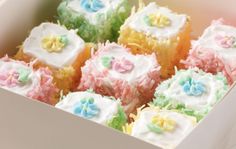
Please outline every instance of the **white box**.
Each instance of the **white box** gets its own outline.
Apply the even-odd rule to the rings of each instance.
[[[0,88],[0,149],[78,149],[95,149],[93,148],[104,149],[157,149],[159,148],[111,129],[83,119],[36,101],[33,101]],[[56,8],[60,0],[0,0],[0,57],[7,53],[11,55],[16,52],[16,46],[21,44],[33,27],[44,21],[49,21],[56,16]],[[234,87],[226,96],[207,116],[177,148],[180,149],[233,149],[234,145],[236,146],[236,121],[235,117],[236,113],[236,87]],[[158,0],[159,4],[166,6],[178,12],[182,12],[191,16],[193,24],[193,36],[196,37],[201,34],[204,28],[209,25],[211,20],[222,17],[236,26],[236,13],[235,8],[236,4],[236,0],[217,0],[213,1],[197,0]],[[133,0],[135,4],[138,0]]]

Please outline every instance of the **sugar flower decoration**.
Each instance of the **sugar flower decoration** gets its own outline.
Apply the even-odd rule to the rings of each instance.
[[[10,71],[5,71],[0,73],[0,85],[10,87],[16,87],[19,83],[18,79],[19,75],[17,71],[16,70],[12,70]]]
[[[188,79],[184,79],[180,81],[180,85],[182,85],[183,90],[187,95],[192,96],[199,96],[203,95],[206,91],[206,88],[204,84],[195,80],[191,78],[186,78]]]
[[[130,61],[125,58],[121,58],[123,59],[115,59],[112,64],[113,71],[114,70],[118,72],[123,73],[124,73],[132,71],[134,67],[134,64]]]
[[[159,13],[155,14],[151,14],[145,17],[144,19],[147,24],[151,26],[154,26],[159,28],[163,28],[171,25],[171,21],[168,17],[163,15]]]
[[[103,1],[97,0],[81,0],[80,3],[81,7],[85,9],[86,11],[91,12],[96,12],[105,7],[103,3],[101,2]]]
[[[76,105],[74,110],[74,114],[82,117],[88,119],[90,119],[98,115],[100,111],[100,110],[96,105],[94,102],[94,99],[92,98],[85,98],[81,100],[80,101],[77,105]]]
[[[236,37],[232,36],[227,36],[217,35],[215,38],[216,43],[221,47],[224,48],[236,48]]]
[[[63,49],[68,43],[68,39],[66,35],[58,36],[53,35],[49,35],[49,36],[44,37],[41,42],[42,46],[42,48],[51,53],[52,52],[61,52]]]
[[[105,68],[110,69],[111,69],[120,73],[126,73],[132,71],[134,68],[134,64],[130,61],[125,58],[124,57],[120,59],[116,59],[113,57],[102,57],[101,62],[102,60],[102,64]]]
[[[158,115],[157,115],[153,117],[152,116],[151,124],[150,122],[147,126],[149,130],[156,133],[161,134],[165,131],[169,132],[174,130],[176,126],[176,122],[173,120],[169,118]]]

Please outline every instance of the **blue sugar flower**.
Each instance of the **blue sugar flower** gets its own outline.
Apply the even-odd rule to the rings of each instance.
[[[184,91],[187,95],[192,96],[201,96],[205,91],[206,93],[206,88],[204,84],[200,82],[196,81],[191,78],[189,79],[187,79],[182,85]]]
[[[81,0],[80,3],[81,7],[85,9],[86,11],[91,12],[96,12],[105,7],[105,5],[101,2],[103,1],[97,0]]]
[[[90,119],[98,115],[100,111],[100,110],[96,105],[94,102],[94,99],[92,98],[85,98],[81,100],[80,101],[78,104],[77,103],[74,110],[74,114],[82,117],[88,119]]]

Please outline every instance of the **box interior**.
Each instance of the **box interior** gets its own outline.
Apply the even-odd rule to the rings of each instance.
[[[75,148],[78,144],[76,138],[80,140],[82,146],[88,149],[92,148],[111,148],[115,149],[140,147],[141,148],[158,148],[151,145],[114,131],[66,113],[41,103],[35,102],[19,96],[4,90],[0,89],[1,100],[0,109],[0,114],[3,119],[0,130],[0,136],[5,138],[0,141],[0,148],[25,148],[33,148],[37,149],[46,148],[51,149],[56,147],[57,149],[70,148]],[[17,51],[17,47],[21,44],[28,35],[29,31],[35,26],[45,21],[56,21],[56,8],[61,0],[16,0],[0,0],[0,56],[7,54],[12,55]],[[233,146],[236,141],[229,135],[232,131],[236,122],[234,114],[236,113],[234,106],[236,102],[234,99],[236,96],[236,88],[234,87],[228,94],[223,101],[219,103],[188,137],[179,145],[178,149],[197,149],[201,148],[216,149],[221,149],[227,146]],[[234,8],[236,4],[235,0],[227,0],[227,3],[223,0],[212,1],[198,0],[164,0],[156,0],[160,5],[167,6],[177,12],[187,14],[192,17],[193,31],[193,38],[197,38],[202,32],[206,26],[208,26],[213,19],[223,18],[232,24],[236,26],[236,12]],[[117,140],[114,144],[105,143],[109,140]],[[133,4],[137,4],[137,0],[131,0]],[[64,135],[68,135],[68,139],[63,139]],[[45,141],[54,137],[51,142]],[[86,136],[76,136],[81,133]],[[90,139],[95,142],[90,144]],[[24,136],[24,132],[27,132],[27,136]],[[30,138],[36,134],[36,138]],[[152,0],[147,0],[146,3],[150,2]],[[85,132],[89,130],[94,132]],[[11,145],[12,141],[16,143]],[[25,143],[28,141],[28,145]],[[31,146],[36,145],[36,147]]]

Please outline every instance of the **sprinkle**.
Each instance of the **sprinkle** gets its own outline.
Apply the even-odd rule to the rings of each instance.
[[[61,52],[66,45],[68,45],[68,41],[69,43],[67,36],[65,35],[60,36],[56,36],[50,35],[51,36],[47,36],[43,38],[41,44],[42,44],[42,48],[43,48],[47,51],[51,53],[52,52]]]
[[[131,124],[127,124],[124,126],[123,127],[123,132],[126,134],[131,135],[132,134],[133,124],[132,122]]]
[[[91,12],[96,12],[105,7],[105,6],[102,1],[98,0],[81,0],[80,3],[81,7],[85,9],[86,11]]]
[[[144,17],[144,21],[149,25],[151,26],[155,26],[159,28],[163,28],[171,25],[171,21],[168,17],[163,15],[159,13],[155,14],[151,14],[147,16]]]
[[[98,115],[100,111],[100,109],[95,105],[94,100],[93,98],[85,98],[81,100],[80,101],[76,106],[74,110],[74,114],[85,118],[88,119],[90,119]]]
[[[108,126],[121,131],[124,126],[126,123],[127,119],[123,109],[121,109],[123,108],[119,106],[118,108],[118,112],[115,116],[114,115],[112,119],[107,122],[107,124]]]

